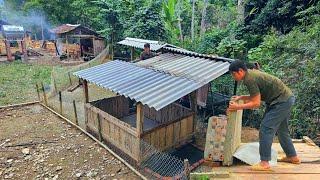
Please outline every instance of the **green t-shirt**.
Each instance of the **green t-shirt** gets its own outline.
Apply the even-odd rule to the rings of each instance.
[[[256,94],[260,93],[262,102],[263,101],[267,103],[265,104],[272,105],[276,103],[286,101],[290,98],[289,97],[293,95],[292,91],[278,78],[269,74],[262,72],[258,70],[248,70],[244,78],[244,83],[246,86],[251,96],[258,95]]]

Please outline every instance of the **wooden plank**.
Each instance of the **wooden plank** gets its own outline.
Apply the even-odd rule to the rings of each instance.
[[[166,141],[165,146],[166,148],[171,147],[174,143],[174,134],[173,127],[174,129],[174,124],[171,124],[167,126],[166,129]]]
[[[85,103],[88,103],[89,101],[88,86],[87,80],[83,80],[84,95],[85,97]]]
[[[174,144],[177,144],[180,140],[180,121],[177,122],[173,124],[174,126],[173,125],[174,139]]]
[[[164,150],[166,147],[166,128],[164,128],[166,127],[162,128],[158,130],[159,134],[159,148],[160,150]]]
[[[187,134],[192,134],[193,132],[193,116],[192,115],[188,117],[187,118]]]
[[[183,119],[181,122],[180,120],[180,128],[181,126],[180,131],[180,139],[184,140],[187,139],[188,134],[187,131],[187,124],[188,118],[185,118],[187,119]]]
[[[137,115],[136,124],[138,137],[140,138],[143,132],[144,115],[143,112],[143,105],[140,103],[138,103],[137,106]]]
[[[228,114],[228,120],[226,136],[224,144],[224,156],[223,165],[229,166],[233,164],[233,155],[237,148],[240,146],[241,142],[241,132],[242,118],[242,114],[243,110],[240,110],[236,111],[230,111]],[[243,102],[244,101],[240,101],[236,103],[242,104]]]
[[[97,113],[97,123],[98,133],[98,137],[99,141],[102,141],[102,137],[101,124],[102,119],[99,113]]]
[[[317,145],[307,136],[303,136],[303,141],[307,143],[308,145],[312,146],[316,146],[317,148]]]

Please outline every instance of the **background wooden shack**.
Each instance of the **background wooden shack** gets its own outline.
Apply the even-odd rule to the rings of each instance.
[[[86,27],[79,24],[75,25],[69,24],[64,24],[62,25],[57,27],[51,30],[51,31],[55,36],[56,44],[60,55],[66,53],[64,54],[68,54],[72,56],[83,57],[94,57],[98,55],[105,47],[105,45],[104,38],[99,35],[98,33],[91,29]]]

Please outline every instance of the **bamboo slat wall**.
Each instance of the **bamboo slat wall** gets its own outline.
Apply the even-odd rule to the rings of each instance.
[[[147,132],[142,135],[143,140],[148,143],[152,145],[156,148],[160,150],[164,150],[169,149],[184,143],[191,139],[194,131],[193,128],[193,115],[190,115],[182,119],[159,127]]]
[[[92,133],[100,139],[109,142],[125,153],[138,162],[141,161],[140,139],[142,139],[156,148],[160,150],[165,150],[180,145],[191,139],[193,135],[194,129],[193,127],[194,113],[189,109],[177,104],[170,105],[160,111],[156,111],[153,109],[144,106],[144,116],[158,122],[159,126],[142,133],[141,138],[138,134],[137,129],[126,123],[120,120],[121,118],[129,115],[129,100],[122,96],[117,96],[87,103],[85,106],[86,122],[87,130]]]
[[[85,105],[86,117],[86,122],[87,130],[92,133],[97,137],[101,136],[101,140],[107,141],[112,144],[135,160],[138,161],[140,154],[137,136],[136,129],[132,127],[128,124],[97,108],[88,103]],[[101,130],[99,134],[99,129]]]

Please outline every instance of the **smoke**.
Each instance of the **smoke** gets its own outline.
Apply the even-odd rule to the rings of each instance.
[[[23,26],[25,30],[31,32],[33,38],[36,39],[51,39],[49,31],[52,27],[50,23],[48,21],[45,15],[45,13],[39,10],[34,10],[26,12],[25,12],[21,10],[15,10],[17,9],[11,7],[10,4],[4,2],[4,0],[0,0],[0,19],[7,21],[10,24],[19,26]]]

